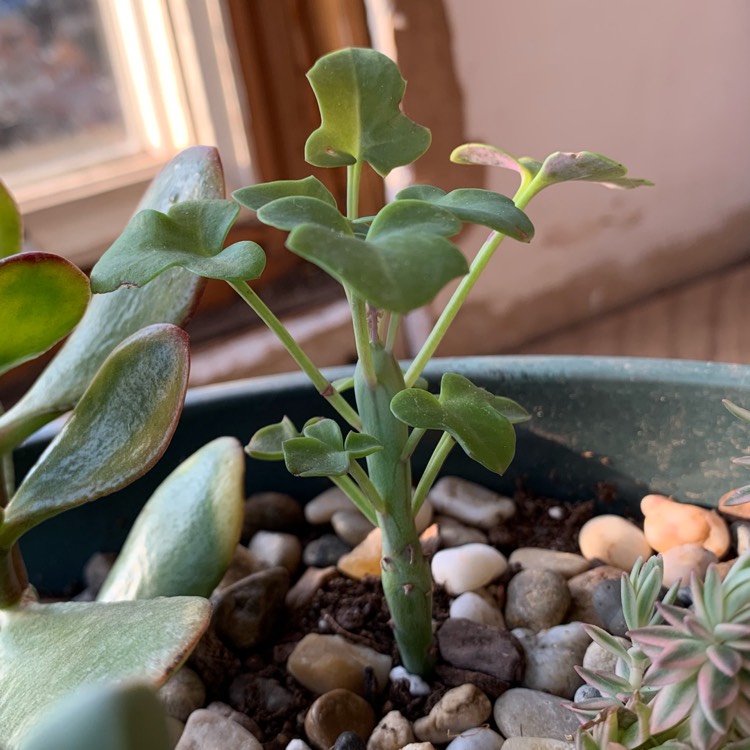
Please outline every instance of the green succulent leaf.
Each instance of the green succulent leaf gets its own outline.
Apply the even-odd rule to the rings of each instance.
[[[310,135],[305,146],[305,157],[310,164],[322,167],[346,166],[366,161],[382,176],[386,176],[393,168],[411,163],[424,153],[430,144],[430,134],[427,129],[413,122],[402,113],[400,105],[406,85],[395,63],[379,52],[369,49],[345,49],[328,54],[317,61],[307,75],[318,101],[321,117],[321,126]]]
[[[0,259],[21,252],[23,237],[23,227],[20,213],[14,199],[2,181],[0,181]]]
[[[189,360],[187,335],[179,328],[169,325],[154,325],[132,336],[112,352],[74,410],[72,415],[25,478],[6,508],[5,520],[0,529],[0,547],[7,549],[26,531],[45,519],[71,508],[109,494],[145,473],[160,457],[171,439],[182,407],[187,383]]]
[[[556,152],[550,155],[542,162],[526,157],[517,158],[498,148],[487,144],[470,143],[459,147],[451,153],[451,160],[457,163],[496,166],[510,169],[519,173],[525,185],[533,180],[538,183],[536,192],[552,184],[569,181],[589,181],[599,183],[607,187],[626,189],[653,185],[647,180],[627,177],[627,168],[620,164],[602,155],[587,151],[577,152]]]
[[[114,683],[87,687],[64,698],[45,713],[21,743],[21,750],[140,750],[170,750],[167,716],[163,703],[152,688],[142,683]]]
[[[344,447],[351,457],[355,459],[363,458],[379,451],[383,450],[383,445],[373,436],[365,433],[349,432],[346,437]]]
[[[286,180],[263,183],[238,189],[233,194],[233,198],[241,205],[253,211],[257,211],[273,201],[290,197],[306,197],[319,200],[336,209],[336,201],[334,197],[321,181],[312,176],[298,180]]]
[[[343,476],[349,471],[349,455],[343,450],[339,451],[331,449],[328,445],[315,438],[306,437],[288,439],[283,445],[285,463],[289,472],[295,476],[309,477],[320,476]]]
[[[268,425],[258,430],[253,436],[245,448],[246,453],[253,458],[261,460],[284,460],[283,443],[292,438],[300,437],[300,433],[290,419],[285,416],[280,423]]]
[[[97,293],[110,292],[121,286],[143,286],[172,267],[182,267],[199,276],[227,280],[255,279],[262,273],[265,263],[265,255],[256,243],[243,241],[222,249],[228,232],[241,208],[230,200],[184,201],[172,207],[167,215],[149,208],[136,214],[120,236],[98,261],[91,274],[92,290]]]
[[[447,282],[468,272],[468,265],[460,250],[444,237],[459,232],[460,222],[448,211],[416,201],[405,201],[388,205],[374,220],[366,240],[342,234],[320,226],[302,225],[294,229],[287,240],[287,248],[323,269],[329,274],[379,308],[404,314],[431,301]]]
[[[210,619],[210,605],[206,600],[192,597],[176,597],[132,602],[29,604],[0,612],[0,714],[0,735],[7,750],[17,750],[23,738],[48,710],[60,700],[79,688],[88,685],[104,686],[116,681],[137,680],[159,686],[183,663],[205,629]]]
[[[137,518],[116,561],[97,596],[100,601],[113,601],[155,598],[161,596],[209,596],[224,574],[239,542],[243,523],[244,501],[244,455],[240,444],[235,438],[223,437],[208,443],[174,470],[157,489]]]
[[[18,365],[42,354],[69,333],[83,316],[90,298],[89,282],[84,273],[64,258],[46,253],[31,252],[11,256],[0,260],[0,324],[0,375]]]
[[[523,242],[530,242],[534,233],[533,225],[523,211],[517,208],[511,199],[496,192],[478,189],[460,189],[447,193],[435,187],[416,185],[405,189],[396,195],[396,200],[414,199],[428,202],[451,211],[461,221],[484,226]]]
[[[629,661],[629,655],[625,647],[617,637],[609,633],[600,627],[592,625],[585,625],[584,628],[587,634],[599,645],[604,649],[624,661]]]
[[[311,224],[324,227],[343,234],[353,234],[352,227],[346,218],[333,206],[317,198],[301,196],[293,196],[279,199],[271,202],[259,209],[257,213],[258,219],[268,225],[285,231],[289,231],[302,224]]]
[[[444,430],[454,438],[469,456],[490,470],[502,474],[511,463],[515,450],[515,433],[512,424],[530,419],[528,413],[521,407],[509,399],[497,396],[475,385],[461,375],[446,373],[442,378],[439,398],[421,389],[411,388],[400,392],[391,400],[391,411],[401,421],[415,428]]]
[[[735,404],[727,399],[723,399],[722,402],[727,409],[736,417],[746,422],[750,422],[750,411],[740,406]]]
[[[94,295],[81,321],[52,361],[21,400],[0,417],[0,454],[8,451],[37,429],[74,406],[107,356],[121,341],[144,327],[156,323],[182,324],[192,312],[204,281],[183,268],[173,268],[142,288],[122,288],[108,295]],[[223,176],[217,150],[206,147],[192,147],[180,153],[166,165],[150,186],[139,206],[164,212],[179,201],[221,198],[224,192]]]

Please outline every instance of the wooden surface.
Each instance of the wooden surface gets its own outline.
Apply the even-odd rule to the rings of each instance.
[[[660,293],[631,306],[527,343],[513,351],[524,354],[579,354],[660,357],[750,363],[750,337],[749,312],[750,261],[715,272],[700,279]]]

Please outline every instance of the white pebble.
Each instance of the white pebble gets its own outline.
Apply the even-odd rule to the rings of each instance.
[[[652,555],[652,550],[640,528],[628,520],[616,515],[601,515],[591,519],[584,524],[579,534],[579,549],[586,559],[598,559],[607,564],[629,572],[639,557],[645,559]]]
[[[484,625],[505,628],[504,618],[499,608],[477,593],[472,591],[468,591],[458,596],[451,604],[449,613],[451,618],[463,618]]]
[[[414,696],[425,696],[430,694],[431,690],[430,686],[420,677],[409,672],[403,666],[396,666],[389,672],[389,677],[392,682],[404,681],[408,681],[410,694]]]
[[[501,735],[486,726],[482,726],[472,729],[466,730],[454,738],[447,746],[446,750],[500,750],[504,745],[505,741]]]
[[[438,551],[433,557],[431,565],[433,579],[438,583],[443,585],[449,593],[455,595],[481,588],[505,572],[508,564],[504,555],[494,548],[487,545],[474,543]]]

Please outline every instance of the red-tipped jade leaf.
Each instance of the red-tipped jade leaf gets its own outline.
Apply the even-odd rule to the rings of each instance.
[[[327,167],[350,165],[366,161],[382,176],[387,175],[393,168],[411,163],[424,153],[430,144],[430,134],[428,130],[412,121],[401,112],[400,105],[405,89],[405,83],[395,63],[383,54],[371,49],[346,49],[331,53],[319,59],[307,74],[318,102],[321,115],[321,126],[311,134],[306,143],[305,156],[308,162],[316,166]]]
[[[515,435],[513,424],[528,420],[529,416],[524,409],[510,399],[497,396],[473,384],[463,376],[448,373],[442,376],[440,396],[436,396],[424,390],[413,388],[402,391],[392,398],[391,410],[398,419],[415,428],[444,430],[454,438],[469,456],[490,470],[502,474],[511,463],[515,450]]]
[[[45,519],[71,508],[111,493],[148,471],[162,454],[171,439],[183,404],[189,369],[189,347],[186,333],[174,325],[153,325],[130,337],[109,356],[75,408],[72,415],[28,474],[7,506],[4,523],[0,527],[0,547],[6,549],[26,531]]]
[[[97,293],[110,292],[121,286],[143,286],[172,267],[182,267],[201,277],[228,280],[256,279],[262,273],[265,263],[265,255],[256,243],[245,241],[236,243],[223,249],[225,239],[240,210],[240,206],[231,200],[186,201],[173,206],[167,214],[147,209],[136,214],[120,236],[98,261],[91,274],[92,290]]]
[[[0,374],[45,352],[70,332],[84,314],[90,297],[89,283],[84,273],[64,258],[46,253],[30,252],[11,256],[0,260],[0,329]]]
[[[123,340],[143,327],[156,323],[182,324],[192,312],[204,282],[186,269],[176,268],[163,274],[144,288],[122,288],[110,294],[94,295],[80,323],[50,364],[23,398],[5,414],[0,416],[0,454],[18,445],[22,440],[44,424],[73,407],[109,353]],[[181,152],[166,165],[150,186],[138,207],[165,212],[174,204],[187,200],[224,198],[224,180],[218,153],[214,148],[194,147]]]
[[[207,600],[191,597],[176,597],[132,602],[30,604],[0,612],[0,736],[5,750],[18,750],[24,736],[50,708],[63,698],[82,686],[108,684],[114,681],[137,680],[159,686],[183,663],[207,626],[211,609]]]
[[[235,438],[223,437],[210,442],[177,467],[156,490],[137,518],[115,563],[97,596],[100,601],[112,601],[190,595],[208,597],[225,572],[239,542],[243,522],[244,500],[244,454],[240,444]]]
[[[21,216],[14,199],[1,180],[0,183],[0,259],[20,252],[22,248],[23,229]]]

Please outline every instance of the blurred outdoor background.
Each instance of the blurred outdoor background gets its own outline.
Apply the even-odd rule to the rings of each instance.
[[[17,197],[26,219],[26,247],[64,254],[86,270],[117,235],[158,167],[184,146],[201,143],[220,147],[230,191],[255,181],[302,178],[313,172],[339,196],[345,188],[343,174],[309,168],[302,157],[305,138],[318,124],[317,108],[304,74],[321,54],[345,46],[372,46],[397,59],[407,83],[406,114],[433,131],[433,147],[410,172],[395,174],[390,189],[407,181],[434,183],[444,188],[483,187],[512,195],[517,185],[514,173],[453,165],[447,160],[454,146],[474,140],[540,159],[554,151],[595,150],[627,165],[632,176],[652,179],[654,187],[620,192],[585,183],[561,185],[542,193],[527,210],[537,229],[533,244],[504,243],[441,348],[439,355],[526,353],[622,355],[703,359],[750,363],[750,332],[746,323],[750,275],[750,4],[745,0],[632,0],[616,4],[595,0],[275,0],[0,0],[0,175]],[[350,361],[353,354],[347,306],[336,285],[283,249],[283,237],[244,215],[230,239],[255,239],[267,249],[270,267],[256,287],[320,366]],[[189,329],[194,345],[192,383],[197,384],[294,369],[291,360],[228,289],[211,284]],[[399,351],[405,357],[416,351],[448,294],[448,289],[431,306],[409,316]],[[0,379],[0,399],[11,402],[44,362],[36,362]],[[374,211],[385,198],[377,180],[367,180],[363,202]],[[459,237],[462,248],[471,257],[485,236],[476,228]]]

